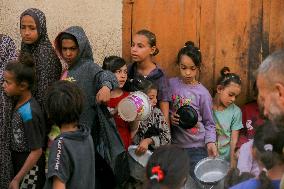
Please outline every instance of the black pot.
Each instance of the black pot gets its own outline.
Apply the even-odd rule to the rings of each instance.
[[[197,124],[198,120],[198,114],[197,112],[192,106],[188,105],[184,105],[179,108],[176,113],[180,116],[179,121],[179,126],[184,129],[190,129],[194,127]]]

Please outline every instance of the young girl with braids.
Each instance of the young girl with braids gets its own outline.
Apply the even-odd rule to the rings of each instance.
[[[180,73],[178,77],[171,78],[169,81],[171,92],[171,122],[173,126],[171,127],[172,135],[172,143],[177,145],[182,148],[186,149],[191,160],[191,166],[192,168],[190,174],[194,177],[193,169],[198,162],[209,155],[214,157],[217,156],[217,149],[215,145],[216,137],[215,124],[213,119],[212,106],[212,99],[210,94],[208,91],[196,78],[201,66],[201,53],[198,47],[195,46],[193,42],[187,42],[183,48],[181,48],[177,56],[177,61]],[[190,105],[198,112],[198,122],[196,126],[191,129],[184,129],[178,126],[179,124],[179,115],[175,113],[182,105]]]
[[[147,181],[145,189],[180,189],[185,185],[190,167],[189,158],[185,150],[174,145],[164,145],[155,150],[150,158],[146,167],[146,173]]]
[[[217,82],[217,88],[213,104],[213,113],[216,126],[217,140],[218,150],[220,157],[226,160],[231,163],[231,167],[236,167],[235,149],[239,134],[239,130],[243,127],[242,122],[242,114],[240,108],[236,105],[234,103],[237,97],[241,91],[241,82],[240,78],[237,74],[231,73],[228,67],[224,67],[221,71],[221,76]]]
[[[283,137],[284,133],[283,129],[281,130],[277,127],[271,123],[267,123],[262,126],[257,128],[255,133],[252,152],[253,156],[257,161],[259,165],[261,172],[258,178],[251,179],[247,181],[241,183],[232,187],[232,189],[280,189],[280,181],[282,176],[284,172],[284,159],[283,155],[284,139]]]

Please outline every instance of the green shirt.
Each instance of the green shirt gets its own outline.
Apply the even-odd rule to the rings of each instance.
[[[242,114],[240,108],[234,104],[232,104],[224,110],[222,111],[218,111],[214,110],[214,120],[216,124],[217,141],[217,145],[220,157],[228,161],[230,161],[230,148],[231,134],[233,130],[239,130],[243,128],[242,121]]]

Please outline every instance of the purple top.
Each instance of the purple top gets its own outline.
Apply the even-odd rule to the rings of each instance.
[[[256,176],[258,176],[260,172],[258,165],[256,160],[254,160],[252,155],[251,151],[253,144],[253,140],[248,141],[250,142],[245,143],[241,146],[240,151],[237,167],[240,171],[241,172],[248,172]]]
[[[169,82],[170,87],[171,107],[170,111],[174,112],[180,107],[184,105],[190,105],[197,111],[198,115],[198,126],[193,128],[196,128],[195,133],[190,129],[185,130],[177,126],[171,126],[172,132],[172,142],[184,148],[203,147],[208,143],[216,141],[216,134],[215,123],[213,117],[212,108],[213,108],[211,95],[208,91],[202,84],[193,85],[185,84],[180,78],[176,77],[170,79]]]
[[[156,67],[156,68],[150,72],[147,76],[143,76],[147,79],[151,81],[156,85],[158,86],[158,95],[157,97],[158,101],[163,101],[168,102],[170,101],[169,94],[169,87],[168,80],[162,69],[157,66]],[[128,66],[128,75],[129,79],[133,79],[138,76],[140,75],[140,76],[142,75],[137,72],[137,63],[134,63]]]

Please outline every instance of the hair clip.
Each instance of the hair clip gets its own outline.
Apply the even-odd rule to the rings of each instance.
[[[271,151],[272,153],[273,149],[273,145],[269,144],[265,144],[264,146],[264,150],[267,151]]]
[[[267,174],[267,171],[269,171],[265,168],[264,168],[261,170]]]
[[[153,174],[150,178],[151,180],[155,179],[159,182],[163,180],[164,178],[164,173],[160,166],[156,166],[152,168],[152,174]]]

